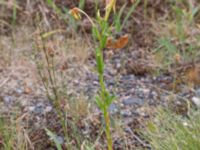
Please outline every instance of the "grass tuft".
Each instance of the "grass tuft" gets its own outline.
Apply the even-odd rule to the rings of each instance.
[[[189,115],[188,117],[178,116],[171,112],[167,110],[161,109],[155,118],[154,121],[148,122],[147,126],[147,130],[144,133],[151,145],[153,149],[164,150],[194,150],[200,149],[200,133],[199,135],[200,129],[200,111],[192,111]]]

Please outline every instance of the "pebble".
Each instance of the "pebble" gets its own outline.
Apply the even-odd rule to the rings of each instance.
[[[199,87],[196,91],[196,96],[199,97],[200,97],[200,89]]]
[[[46,113],[53,111],[52,110],[52,106],[47,106],[44,111]]]
[[[124,105],[130,105],[128,106],[137,105],[143,105],[144,104],[144,100],[140,98],[134,97],[129,97],[131,98],[124,99],[123,102]]]
[[[123,110],[119,113],[124,117],[130,117],[132,114],[132,112],[128,110]]]
[[[192,97],[192,102],[197,106],[195,107],[200,108],[200,98],[198,97]]]
[[[156,91],[150,91],[148,97],[150,99],[157,99],[159,95],[158,94]]]
[[[30,103],[28,102],[31,102],[26,99],[22,99],[20,102],[21,106],[25,107]]]
[[[93,81],[93,85],[95,86],[99,85],[99,82],[97,81]]]
[[[16,88],[15,90],[16,94],[20,95],[24,92],[23,89],[19,88]]]
[[[113,86],[117,83],[113,80],[111,79],[106,81],[107,86]]]
[[[29,109],[28,110],[32,112],[34,111],[35,107],[36,106],[31,106],[27,108]]]
[[[135,76],[133,75],[127,75],[123,76],[119,79],[122,81],[127,80],[125,81],[129,80],[127,81],[131,80],[135,80]]]
[[[7,105],[10,105],[13,101],[13,97],[11,96],[5,96],[4,95],[3,100]]]
[[[116,64],[116,69],[120,69],[121,68],[121,64],[119,63]]]
[[[111,104],[109,108],[109,111],[112,113],[110,114],[114,114],[118,112],[118,108],[116,104]]]
[[[44,106],[43,103],[38,103],[35,108],[34,111],[35,114],[42,114],[44,110]]]
[[[57,142],[62,145],[64,142],[64,138],[61,136],[56,136]]]

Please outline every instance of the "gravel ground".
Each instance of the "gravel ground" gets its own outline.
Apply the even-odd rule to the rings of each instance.
[[[173,103],[174,109],[183,108],[186,100],[191,101],[197,107],[199,107],[200,95],[200,88],[193,89],[183,84],[178,86],[179,89],[177,93],[172,92],[171,84],[173,84],[173,77],[168,75],[161,75],[156,77],[146,72],[142,75],[136,75],[130,72],[130,67],[127,66],[131,60],[137,61],[138,54],[135,52],[125,52],[121,51],[121,53],[114,54],[110,59],[106,58],[105,78],[106,86],[110,92],[116,95],[116,100],[110,107],[111,116],[120,118],[122,127],[125,132],[130,149],[132,149],[136,146],[149,148],[149,145],[135,132],[140,128],[144,126],[143,121],[153,115],[156,106],[160,105],[167,106],[171,102],[170,100],[174,99]],[[54,110],[52,106],[49,102],[45,94],[45,90],[36,76],[35,64],[29,60],[19,61],[19,66],[15,67],[6,67],[0,71],[0,86],[1,90],[0,95],[0,102],[1,108],[0,113],[5,115],[19,112],[21,116],[26,115],[26,118],[31,126],[32,133],[29,135],[34,139],[34,143],[40,143],[40,139],[41,137],[45,138],[42,131],[43,127],[52,127],[57,129],[59,125],[56,119]],[[83,66],[77,65],[69,67],[66,73],[68,75],[65,81],[67,83],[68,95],[70,97],[79,97],[82,93],[87,101],[93,102],[98,90],[98,78],[96,73],[92,69],[95,65],[94,59],[90,59]],[[81,132],[87,136],[93,134],[95,129],[98,133],[98,127],[95,128],[91,119],[89,124],[81,123],[84,127]],[[122,139],[116,134],[114,133],[114,143],[116,149],[123,149],[123,145],[120,144]],[[95,118],[101,116],[100,110],[94,108],[91,115]],[[58,139],[63,142],[62,136],[58,136]],[[151,67],[147,65],[142,68],[148,68]],[[87,126],[91,126],[89,130]],[[188,111],[184,109],[183,111]]]

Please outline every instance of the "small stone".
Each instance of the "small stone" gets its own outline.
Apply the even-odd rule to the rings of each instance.
[[[124,117],[130,117],[132,114],[130,111],[126,110],[123,110],[119,113]]]
[[[135,76],[133,75],[125,75],[127,76],[123,76],[119,79],[122,81],[126,80],[130,81],[128,80],[134,80],[135,78]]]
[[[27,109],[32,112],[33,112],[35,108],[35,106],[31,106]]]
[[[148,89],[144,89],[142,90],[144,94],[148,95],[150,92],[150,90]]]
[[[109,108],[109,111],[113,114],[118,112],[118,108],[116,104],[111,104]]]
[[[139,114],[141,116],[145,117],[146,116],[146,112],[145,108],[142,107],[137,109],[136,110],[135,114]]]
[[[24,91],[20,88],[16,88],[18,89],[15,89],[16,94],[17,94],[21,95]]]
[[[99,82],[97,81],[93,81],[93,85],[95,86],[99,85]]]
[[[158,93],[155,91],[150,91],[148,97],[150,99],[157,99],[158,97]]]
[[[61,146],[64,142],[64,138],[60,136],[57,136],[57,139],[60,145],[61,143]]]
[[[43,112],[43,108],[41,107],[36,107],[34,111],[34,113],[39,114],[41,114]]]
[[[123,104],[126,105],[132,106],[133,105],[143,105],[144,104],[144,100],[143,99],[131,97],[132,98],[128,98],[124,100],[123,99]]]
[[[199,97],[200,97],[200,89],[199,87],[196,91],[196,96]]]
[[[7,104],[11,104],[13,101],[13,97],[11,96],[5,96],[4,98],[3,96],[3,101]]]
[[[194,97],[193,96],[192,101],[196,106],[196,107],[200,108],[200,98],[196,97]]]
[[[143,99],[144,97],[148,97],[148,95],[150,91],[149,89],[141,88],[141,87],[135,90],[135,94],[140,98]]]
[[[128,84],[124,84],[123,87],[123,89],[129,90],[134,87],[132,86],[134,85]]]
[[[39,107],[43,107],[45,105],[41,102],[39,102],[39,104],[38,102],[36,106]]]
[[[44,111],[46,113],[51,112],[52,111],[52,107],[51,106],[47,106]]]
[[[34,110],[31,110],[36,114],[42,114],[44,110],[44,104],[42,103],[37,103],[35,107],[34,105]],[[33,108],[32,107],[32,109],[33,109]],[[30,109],[29,108],[29,110],[30,110]]]
[[[116,64],[116,69],[120,69],[121,68],[121,64],[119,63]]]
[[[115,85],[115,81],[111,79],[111,80],[106,81],[106,82],[108,86],[112,86]]]
[[[24,106],[22,107],[28,106],[28,105],[30,101],[29,101],[26,99],[22,99],[20,102],[21,106]]]

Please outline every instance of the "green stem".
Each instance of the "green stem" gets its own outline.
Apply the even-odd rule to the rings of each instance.
[[[107,110],[104,111],[104,115],[106,126],[106,131],[105,129],[107,140],[107,142],[108,150],[113,150],[112,146],[113,148],[113,146],[111,134],[110,127],[110,118],[109,114]]]
[[[113,150],[112,146],[113,147],[111,134],[110,127],[110,118],[108,110],[107,112],[107,107],[108,107],[106,103],[106,99],[107,101],[105,94],[106,96],[106,89],[104,81],[104,69],[102,68],[102,72],[99,72],[99,79],[101,90],[101,98],[103,102],[105,107],[103,111],[105,123],[106,125],[105,133],[106,133],[107,142],[108,150]],[[103,59],[102,48],[101,50],[100,48],[100,54],[102,61]],[[103,68],[103,65],[101,65],[102,66]],[[103,61],[102,62],[103,64]]]

